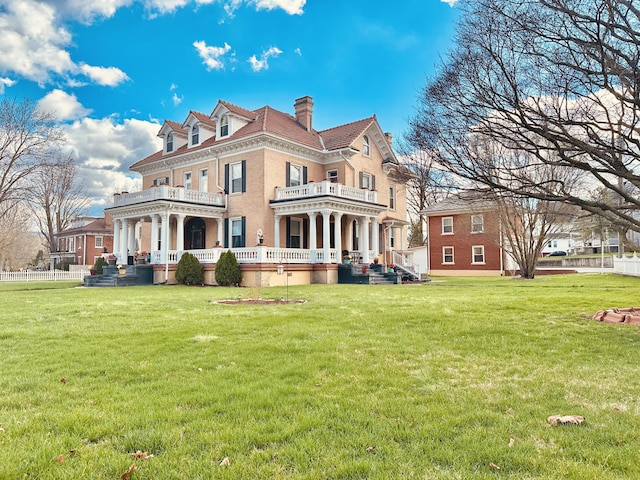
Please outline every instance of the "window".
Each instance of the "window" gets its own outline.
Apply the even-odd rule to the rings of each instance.
[[[483,264],[485,263],[484,254],[484,246],[473,246],[472,249],[472,263],[475,264]]]
[[[240,218],[236,219],[231,219],[231,244],[232,248],[237,248],[244,247],[244,239],[243,230],[244,224],[243,219]]]
[[[236,163],[230,164],[230,171],[231,189],[230,193],[235,193],[242,192],[242,178],[243,180],[242,171],[242,163]]]
[[[484,223],[483,216],[484,215],[481,214],[477,215],[471,215],[471,233],[480,233],[484,232]]]
[[[199,191],[202,192],[207,192],[208,190],[208,169],[201,169],[199,173]]]
[[[191,172],[184,172],[183,177],[183,184],[185,188],[190,189],[192,188],[192,176]]]
[[[289,248],[301,248],[301,241],[302,223],[301,219],[296,219],[292,218],[290,221],[289,232]]]
[[[396,206],[396,192],[395,187],[390,187],[389,190],[389,207],[391,210],[395,210]]]
[[[246,190],[246,160],[242,160],[241,162],[230,163],[225,165],[225,174],[224,181],[225,193],[231,194],[245,192]]]
[[[396,247],[396,229],[392,227],[390,228],[389,229],[389,247],[394,248]]]
[[[333,183],[338,183],[338,170],[334,169],[335,170],[328,170],[326,173],[326,179]]]
[[[197,145],[199,142],[199,127],[196,123],[192,128],[191,133],[191,141],[192,145]]]
[[[454,247],[452,246],[447,246],[442,248],[443,259],[442,262],[444,264],[454,264]]]
[[[289,175],[289,186],[300,186],[302,183],[302,166],[290,164]]]
[[[162,185],[168,185],[169,181],[169,177],[164,177],[155,179],[154,178],[153,185],[157,186]]]
[[[364,172],[360,172],[360,188],[373,190],[375,187],[375,177],[372,175]]]
[[[95,248],[102,248],[103,246],[103,237],[101,236],[96,236],[95,239]]]
[[[166,145],[166,152],[169,153],[173,151],[173,134],[174,133],[170,132],[167,134]]]
[[[224,114],[221,118],[220,123],[220,137],[225,137],[229,135],[229,122],[228,115]]]
[[[442,220],[442,234],[444,235],[453,234],[453,217],[443,217]]]
[[[363,154],[367,156],[371,155],[370,154],[370,144],[368,136],[364,135],[366,136],[363,136]]]

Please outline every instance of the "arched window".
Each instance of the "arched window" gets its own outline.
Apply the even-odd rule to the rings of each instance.
[[[199,127],[196,123],[192,128],[191,133],[191,141],[192,145],[197,145],[199,142]]]
[[[166,149],[167,153],[172,152],[173,150],[173,134],[174,133],[170,132],[167,134],[166,143]]]
[[[369,156],[370,154],[370,144],[368,136],[364,135],[366,136],[363,136],[363,154]]]
[[[229,120],[227,115],[226,114],[221,117],[220,126],[220,135],[221,137],[225,137],[229,135]]]

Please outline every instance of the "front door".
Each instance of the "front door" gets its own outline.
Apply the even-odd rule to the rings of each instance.
[[[186,250],[205,249],[205,234],[206,226],[204,222],[201,218],[193,218],[188,220],[185,226],[185,237],[184,242]]]

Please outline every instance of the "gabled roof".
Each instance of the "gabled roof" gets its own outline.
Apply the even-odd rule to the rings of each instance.
[[[221,145],[263,133],[270,134],[319,151],[334,151],[351,147],[356,139],[373,126],[380,131],[375,115],[367,118],[321,131],[307,130],[293,116],[267,106],[254,110],[248,110],[226,101],[219,100],[211,115],[213,116],[222,109],[228,110],[230,114],[243,118],[248,123],[237,130],[231,135],[220,139],[213,137],[196,146],[189,147],[185,145],[180,147],[169,153],[165,153],[161,150],[133,164],[130,168],[135,169],[160,159],[166,159],[184,153],[217,145]],[[188,134],[181,124],[166,120],[159,134],[161,136],[166,133],[168,127],[178,135],[185,136]],[[194,115],[200,122],[207,118],[212,124],[216,124],[210,117],[198,112],[191,111],[189,115]]]
[[[483,196],[480,192],[473,192],[449,197],[435,204],[429,206],[420,212],[428,216],[433,215],[460,213],[470,213],[480,211],[493,210],[497,209],[495,203],[486,199],[486,195]]]
[[[199,123],[206,127],[208,127],[212,130],[216,130],[215,129],[216,122],[207,115],[203,113],[191,110],[182,125],[182,127],[185,127],[188,120],[190,116],[195,117]]]
[[[349,147],[353,142],[357,138],[364,133],[367,128],[375,121],[375,117],[370,117],[364,119],[328,129],[319,132],[323,140],[327,150],[336,150]]]
[[[107,227],[105,218],[101,218],[93,221],[85,225],[79,227],[67,229],[63,231],[56,234],[56,236],[65,236],[84,233],[89,233],[112,234],[113,232],[112,227]]]
[[[167,130],[171,131],[176,135],[181,136],[186,138],[188,135],[187,131],[183,127],[182,125],[174,121],[169,120],[165,120],[164,123],[159,132],[158,135],[159,136],[165,135]]]

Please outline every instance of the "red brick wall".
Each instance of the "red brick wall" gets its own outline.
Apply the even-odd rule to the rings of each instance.
[[[480,271],[489,270],[496,271],[501,269],[499,238],[499,220],[496,212],[483,212],[484,226],[484,233],[471,233],[471,213],[453,214],[446,214],[428,217],[430,266],[432,270],[457,270]],[[484,246],[484,264],[473,264],[472,259],[472,246]],[[454,264],[443,264],[443,249],[446,245],[454,247]],[[442,221],[443,217],[453,217],[453,234],[442,234]]]

